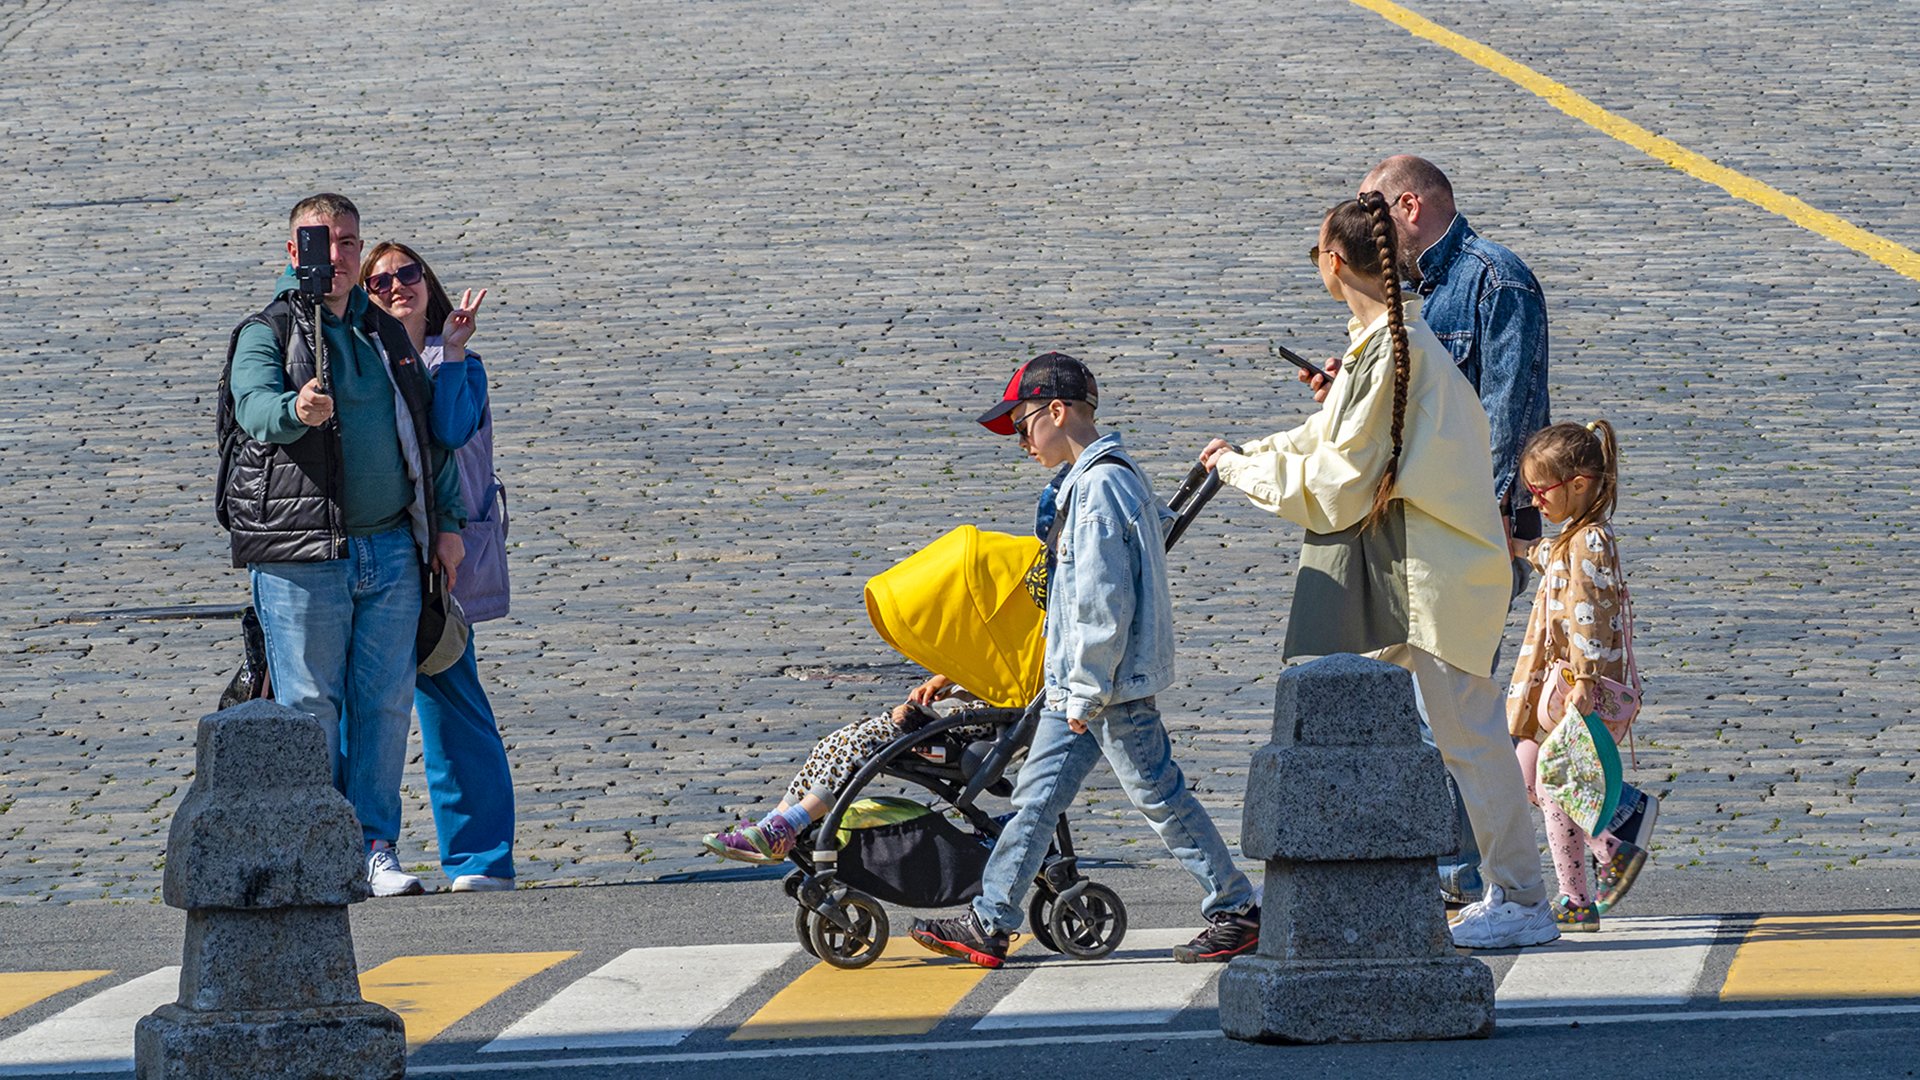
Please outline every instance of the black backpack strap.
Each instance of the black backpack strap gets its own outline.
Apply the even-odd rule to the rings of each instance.
[[[1045,548],[1049,561],[1053,558],[1057,550],[1057,540],[1064,526],[1064,511],[1056,513],[1045,541]],[[1087,471],[1105,465],[1113,465],[1125,467],[1139,475],[1139,470],[1125,459],[1109,454],[1104,454],[1089,465]]]
[[[239,337],[246,328],[253,325],[266,325],[272,329],[284,357],[287,344],[293,332],[294,316],[291,304],[284,298],[277,298],[265,308],[244,320],[234,328],[230,336],[226,359],[219,382],[219,396],[216,406],[216,437],[223,448],[230,435],[238,429],[231,389],[231,369],[237,351]]]
[[[276,299],[260,312],[242,321],[231,333],[225,362],[218,385],[216,407],[216,448],[218,455],[215,489],[215,515],[222,528],[228,528],[227,489],[234,458],[245,436],[239,426],[231,386],[231,371],[241,333],[251,325],[266,325],[274,331],[284,358],[294,328],[294,314],[290,303],[282,296]]]

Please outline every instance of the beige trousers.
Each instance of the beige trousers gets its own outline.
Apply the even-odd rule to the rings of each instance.
[[[1458,788],[1480,848],[1484,880],[1501,886],[1510,901],[1530,905],[1546,899],[1533,813],[1508,729],[1501,691],[1490,677],[1469,674],[1432,654],[1403,643],[1367,655],[1410,671],[1414,679],[1416,699],[1446,766]]]

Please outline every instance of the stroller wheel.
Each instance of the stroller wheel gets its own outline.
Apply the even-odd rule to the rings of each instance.
[[[817,958],[819,955],[812,942],[812,931],[813,913],[805,907],[797,907],[795,914],[795,931],[800,942],[807,952]]]
[[[1075,959],[1098,959],[1111,953],[1121,943],[1128,925],[1124,904],[1112,889],[1096,883],[1088,883],[1078,896],[1054,903],[1048,919],[1048,929],[1059,951]]]
[[[1028,924],[1035,939],[1048,950],[1056,953],[1062,952],[1052,935],[1049,925],[1054,897],[1037,888],[1028,908]]]
[[[845,969],[863,968],[879,958],[889,935],[888,917],[880,903],[862,893],[850,890],[836,903],[836,913],[844,917],[850,927],[842,927],[825,917],[810,913],[810,946],[815,955],[832,966]]]

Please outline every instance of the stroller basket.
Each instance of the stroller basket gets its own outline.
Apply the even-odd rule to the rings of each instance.
[[[934,812],[901,822],[849,830],[839,857],[839,879],[884,902],[918,908],[949,908],[971,900],[981,894],[981,882],[990,849],[982,837],[957,827],[946,815]]]

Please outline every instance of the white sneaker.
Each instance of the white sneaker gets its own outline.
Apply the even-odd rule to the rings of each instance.
[[[420,879],[403,871],[390,843],[386,841],[374,841],[368,859],[368,879],[374,897],[388,897],[404,895],[418,895],[425,892]]]
[[[482,875],[460,875],[452,881],[451,892],[481,892],[510,891],[515,888],[515,879]]]
[[[1458,947],[1478,949],[1510,948],[1541,945],[1557,939],[1561,934],[1546,900],[1530,905],[1524,905],[1507,900],[1503,890],[1498,885],[1488,884],[1484,897],[1463,909],[1450,927],[1453,942]]]

